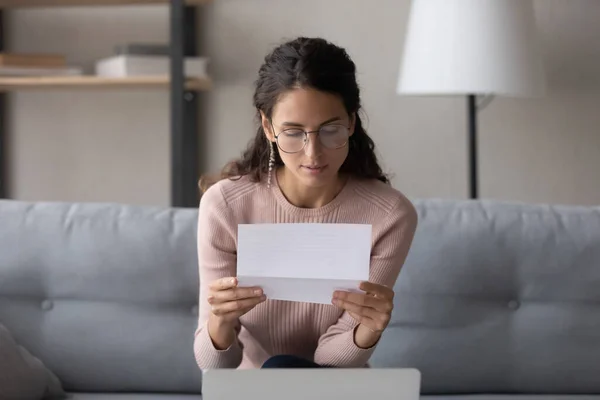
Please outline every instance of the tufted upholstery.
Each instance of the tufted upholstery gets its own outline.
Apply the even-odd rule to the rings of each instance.
[[[396,306],[393,319],[372,360],[373,367],[418,367],[423,374],[423,391],[430,394],[485,393],[531,393],[550,394],[600,393],[600,209],[483,202],[428,200],[415,202],[420,216],[418,234],[396,289]],[[196,231],[196,210],[170,209],[103,204],[71,204],[0,201],[0,319],[20,342],[57,374],[67,390],[75,392],[144,392],[182,394],[199,393],[201,379],[192,352],[193,333],[196,326],[198,278],[195,241]],[[74,398],[104,398],[99,395],[81,395]]]
[[[485,202],[430,201],[417,203],[420,220],[415,241],[398,283],[394,317],[372,362],[377,366],[409,366],[419,368],[423,374],[423,389],[429,393],[591,393],[600,394],[600,208],[556,207]]]
[[[61,380],[68,391],[149,391],[181,393],[200,392],[200,373],[194,359],[192,347],[197,318],[198,271],[195,240],[197,223],[195,210],[174,210],[98,204],[33,204],[5,201],[0,204],[0,319],[23,345],[42,360]]]

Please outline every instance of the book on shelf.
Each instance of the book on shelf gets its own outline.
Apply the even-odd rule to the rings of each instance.
[[[56,68],[43,68],[21,67],[10,67],[0,66],[0,77],[34,77],[39,76],[43,77],[50,76],[80,76],[84,74],[81,68],[74,67]]]
[[[83,74],[83,70],[80,68],[68,66],[66,61],[66,57],[62,55],[50,54],[10,53],[12,52],[0,52],[0,77],[26,77],[49,76],[78,76]]]
[[[102,59],[97,62],[95,67],[96,75],[102,77],[119,78],[135,76],[160,76],[170,74],[170,68],[171,62],[169,57],[163,56],[141,55],[118,55],[111,57]],[[184,61],[185,76],[190,77],[203,78],[207,78],[207,69],[208,59],[205,57],[187,57]]]
[[[66,57],[62,55],[52,54],[38,54],[20,53],[0,52],[0,67],[7,67],[30,68],[66,68]]]

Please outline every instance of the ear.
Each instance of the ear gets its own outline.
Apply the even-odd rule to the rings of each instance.
[[[261,112],[260,110],[262,128],[265,133],[266,139],[272,142],[276,141],[275,140],[275,135],[273,131],[273,128],[271,123],[262,110]]]
[[[351,137],[354,133],[356,124],[356,113],[352,113],[350,117],[350,128],[349,126],[350,135]]]

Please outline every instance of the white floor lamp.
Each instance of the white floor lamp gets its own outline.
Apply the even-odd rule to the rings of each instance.
[[[498,95],[519,97],[540,96],[545,92],[545,75],[537,40],[533,5],[531,0],[412,0],[404,51],[397,90],[399,94],[422,95],[467,95],[470,198],[478,198],[477,125],[477,95],[489,96]]]

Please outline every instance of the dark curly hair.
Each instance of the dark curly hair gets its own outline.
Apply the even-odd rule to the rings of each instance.
[[[240,159],[233,161],[226,165],[218,179],[202,178],[199,187],[204,191],[213,183],[220,179],[233,179],[248,175],[255,183],[265,179],[268,173],[269,155],[269,147],[261,121],[261,110],[270,120],[275,105],[282,94],[289,90],[300,87],[311,88],[340,96],[349,115],[355,114],[355,130],[349,141],[349,153],[339,171],[359,178],[376,179],[389,184],[389,179],[382,171],[374,151],[375,145],[362,126],[362,122],[358,114],[361,109],[359,88],[356,79],[356,67],[345,50],[321,38],[312,38],[301,37],[280,45],[264,58],[264,64],[260,67],[253,100],[256,109],[259,126],[255,137],[249,144]],[[283,165],[276,145],[275,154],[276,165]]]

